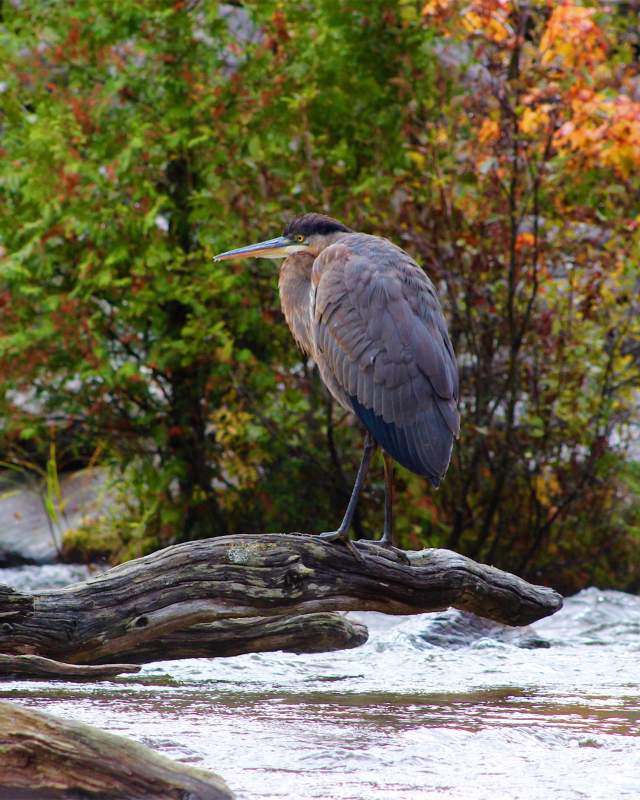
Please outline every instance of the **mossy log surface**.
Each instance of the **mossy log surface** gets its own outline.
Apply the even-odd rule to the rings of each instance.
[[[7,702],[0,702],[0,797],[15,800],[77,800],[81,798],[94,798],[102,800],[186,800],[229,800],[233,796],[224,781],[213,773],[175,762],[123,737],[106,733],[86,724],[66,721],[44,713],[30,710]]]
[[[360,558],[349,548],[304,534],[264,534],[231,536],[180,544],[126,563],[80,584],[27,596],[0,586],[0,653],[33,654],[76,664],[95,664],[115,660],[151,660],[198,655],[230,655],[259,649],[254,640],[262,635],[281,646],[288,634],[281,628],[287,615],[292,626],[286,649],[295,649],[295,635],[307,640],[299,649],[323,650],[360,644],[366,639],[366,630],[336,616],[333,622],[308,616],[332,611],[371,610],[394,614],[408,614],[442,610],[451,606],[512,626],[525,625],[559,610],[563,599],[550,588],[535,586],[511,574],[475,562],[450,551],[433,549],[407,553],[408,559],[370,544],[359,544]],[[333,648],[315,634],[323,630],[332,632]]]

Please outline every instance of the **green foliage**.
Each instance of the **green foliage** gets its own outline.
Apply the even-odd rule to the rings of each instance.
[[[5,416],[4,447],[15,459],[34,452],[55,430],[62,461],[110,462],[121,473],[123,518],[113,526],[118,543],[99,546],[128,556],[177,539],[248,530],[329,529],[343,511],[358,455],[360,434],[330,401],[294,346],[280,313],[272,262],[213,263],[214,252],[277,234],[287,218],[303,210],[324,210],[358,228],[391,237],[419,257],[439,283],[462,366],[463,435],[443,489],[431,494],[421,479],[402,474],[408,500],[399,511],[398,528],[405,544],[444,544],[572,588],[595,578],[591,565],[605,547],[611,508],[629,506],[632,482],[620,479],[638,376],[631,345],[638,328],[629,309],[637,277],[638,229],[632,205],[638,179],[625,165],[634,154],[631,131],[617,152],[617,133],[596,149],[591,118],[610,111],[605,99],[631,75],[629,27],[611,11],[612,54],[597,63],[596,109],[580,104],[584,67],[572,55],[571,25],[581,20],[558,20],[503,4],[457,7],[455,3],[366,0],[284,4],[271,0],[243,4],[139,2],[48,4],[28,1],[6,10],[0,41],[2,96],[0,183],[0,409]],[[380,528],[380,474],[356,524],[359,533]],[[564,122],[591,133],[584,140],[558,138]],[[640,570],[621,572],[614,554],[604,572],[624,582]],[[632,526],[617,539],[616,553],[628,553]],[[528,31],[526,41],[507,33],[520,25]],[[583,52],[600,59],[596,46]]]

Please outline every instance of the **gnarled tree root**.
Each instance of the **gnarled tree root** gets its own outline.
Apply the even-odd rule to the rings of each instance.
[[[175,762],[123,737],[106,733],[86,724],[66,721],[44,713],[26,709],[11,703],[0,702],[0,797],[16,800],[38,800],[90,798],[116,800],[183,800],[188,797],[194,800],[229,800],[233,796],[224,781],[216,774]]]
[[[552,589],[532,585],[517,577],[446,550],[433,549],[407,553],[408,561],[391,552],[371,545],[362,546],[363,558],[356,558],[348,548],[304,534],[264,534],[231,536],[180,544],[124,564],[101,575],[72,586],[28,596],[0,586],[0,652],[13,655],[33,654],[77,664],[107,663],[117,658],[135,661],[208,655],[229,655],[279,647],[295,650],[295,641],[307,640],[300,650],[332,648],[316,631],[334,626],[334,642],[343,638],[342,646],[354,646],[366,640],[366,631],[338,617],[333,622],[308,616],[336,610],[372,610],[394,614],[408,614],[441,610],[451,606],[510,625],[525,625],[559,610],[563,599]],[[294,614],[288,634],[285,620],[275,619]],[[261,637],[270,647],[256,646]]]

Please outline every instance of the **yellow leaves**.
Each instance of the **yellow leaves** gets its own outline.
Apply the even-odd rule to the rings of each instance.
[[[607,268],[598,287],[599,291],[599,302],[600,308],[613,308],[624,304],[627,298],[634,293],[636,284],[636,276],[627,274],[627,259],[618,252],[616,258],[607,263]]]
[[[550,17],[540,43],[540,49],[543,65],[547,65],[559,60],[565,68],[584,66],[592,68],[605,60],[607,47],[606,37],[594,19],[596,9],[579,6],[573,0],[556,5]]]
[[[447,13],[453,4],[455,4],[455,0],[429,0],[422,9],[422,16],[440,16]]]
[[[259,447],[253,444],[249,448],[250,438],[247,434],[248,430],[253,423],[253,417],[230,403],[228,406],[222,406],[214,410],[210,415],[210,421],[214,427],[216,443],[222,448],[223,454],[221,461],[224,465],[227,479],[234,479],[241,488],[255,485],[258,481],[258,468],[262,455]]]
[[[562,493],[562,489],[554,472],[548,466],[545,471],[546,475],[540,474],[536,475],[534,481],[534,485],[538,501],[547,508],[553,507],[554,503]]]
[[[519,122],[519,129],[525,136],[534,137],[545,131],[549,128],[551,106],[548,104],[543,104],[534,108],[525,108]]]
[[[491,41],[500,44],[509,39],[513,33],[508,23],[508,17],[512,3],[489,0],[476,0],[462,18],[462,25],[468,33],[482,35]]]
[[[433,137],[433,142],[439,144],[447,144],[449,141],[449,134],[447,128],[443,126],[436,126]]]
[[[425,169],[426,163],[426,159],[423,153],[415,150],[408,151],[408,156],[411,161],[417,169],[421,171]]]
[[[605,147],[603,147],[601,157],[604,162],[610,165],[625,177],[629,177],[633,172],[637,173],[640,166],[640,102],[633,100],[625,95],[620,95],[615,100],[606,136],[607,142]]]
[[[494,120],[490,119],[484,119],[478,133],[478,139],[482,144],[493,143],[499,138],[500,130],[498,123]]]
[[[222,445],[227,445],[233,442],[246,425],[251,419],[250,415],[245,412],[237,411],[232,413],[227,406],[221,406],[213,411],[210,416],[211,421],[214,425],[216,430],[216,441]]]
[[[470,222],[483,217],[485,209],[481,203],[479,203],[476,195],[470,192],[465,192],[458,189],[454,195],[454,201],[456,209]]]

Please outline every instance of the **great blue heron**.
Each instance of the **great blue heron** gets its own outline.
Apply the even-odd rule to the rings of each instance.
[[[432,282],[407,253],[384,238],[356,232],[328,216],[310,212],[294,219],[279,237],[219,254],[216,260],[246,257],[284,258],[279,275],[280,298],[286,320],[300,348],[315,361],[326,388],[342,407],[356,415],[367,431],[362,458],[346,512],[338,530],[319,534],[325,540],[349,543],[348,536],[357,502],[376,444],[383,449],[385,478],[385,509],[383,534],[378,544],[393,547],[393,459],[438,487],[448,467],[454,438],[459,432],[457,365],[442,311]]]

